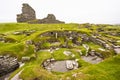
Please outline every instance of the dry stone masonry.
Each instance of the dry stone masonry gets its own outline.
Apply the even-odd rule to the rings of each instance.
[[[25,22],[29,21],[34,20],[36,19],[36,15],[34,9],[30,6],[27,4],[23,4],[22,11],[22,13],[17,15],[17,22]]]
[[[30,6],[27,4],[23,4],[22,11],[22,13],[21,14],[17,14],[17,22],[26,22],[31,23],[44,24],[57,23],[65,23],[62,21],[56,20],[56,17],[52,14],[48,14],[46,18],[40,19],[36,19],[36,15],[34,9]]]
[[[92,35],[90,36],[84,33],[78,32],[80,31],[69,30],[59,31],[55,30],[53,31],[48,31],[40,34],[36,40],[33,40],[34,50],[36,52],[40,50],[47,49],[64,48],[68,48],[70,49],[75,47],[76,46],[82,46],[85,50],[85,52],[81,51],[78,51],[83,60],[87,61],[85,62],[91,62],[89,63],[95,64],[99,63],[105,59],[105,58],[109,56],[108,54],[107,56],[105,55],[112,52],[112,51],[118,54],[119,53],[120,53],[119,49],[120,51],[120,48],[118,47],[112,47],[112,45],[107,43],[106,41],[99,37],[101,36],[97,35],[99,36],[92,36]],[[61,42],[60,40],[62,36],[64,42],[65,43],[63,43],[56,45],[47,46],[47,47],[42,46],[42,44],[46,43],[46,42],[51,44],[55,43],[59,43]],[[93,50],[89,44],[86,43],[88,42],[92,42],[92,43],[100,46],[101,48],[96,49],[98,50]],[[75,55],[74,56],[71,52],[67,51],[64,51],[63,54],[65,54],[67,56],[72,56],[74,59]],[[46,37],[44,38],[49,37],[48,39],[44,40],[39,40],[39,38],[43,38]],[[67,43],[71,41],[71,44]]]
[[[42,24],[47,23],[47,24],[54,23],[65,23],[63,22],[55,19],[57,18],[53,15],[55,14],[48,14],[46,18],[40,19],[33,21],[29,21],[29,23],[38,23]]]

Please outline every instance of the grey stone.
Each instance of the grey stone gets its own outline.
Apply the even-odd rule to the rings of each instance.
[[[4,37],[0,37],[0,42],[7,43],[11,43],[16,42],[16,40],[12,38]]]
[[[104,58],[102,54],[98,52],[97,52],[94,54],[101,58]]]
[[[68,70],[77,69],[78,67],[78,63],[76,61],[72,60],[66,60],[66,67]]]
[[[73,53],[69,51],[64,51],[63,54],[67,55],[65,56],[69,56]]]
[[[54,14],[48,14],[46,18],[40,19],[34,20],[36,21],[30,21],[27,23],[31,23],[44,24],[51,24],[51,23],[53,24],[56,23],[54,24],[59,23],[65,23],[65,22],[57,20],[56,21],[56,16],[55,18]]]
[[[120,46],[113,46],[114,48],[114,50],[116,54],[120,54]]]
[[[19,35],[24,34],[20,31],[16,31],[12,33],[15,35]]]
[[[82,56],[81,58],[87,62],[94,64],[97,64],[103,61],[103,59],[99,57],[95,56],[91,56],[89,55],[87,56]]]
[[[103,40],[99,38],[94,37],[96,36],[92,36],[88,38],[91,39],[89,40],[95,43],[104,47],[105,48],[110,50],[111,49],[113,48]]]
[[[51,61],[52,59],[49,59],[49,61],[47,61],[48,59],[43,62],[43,67],[49,71],[58,71],[58,72],[65,72],[70,70],[77,69],[78,68],[78,64],[77,61],[74,61],[74,60],[55,61],[55,60]],[[70,62],[70,64],[69,63],[66,63],[66,61],[69,61]],[[72,66],[72,68],[71,67]],[[70,65],[71,64],[71,65]],[[68,68],[67,68],[68,67]]]
[[[15,70],[19,67],[19,64],[16,58],[15,57],[11,57],[8,55],[4,56],[1,56],[0,59],[0,77],[9,73]]]
[[[24,62],[30,61],[30,57],[25,56],[23,57],[22,57],[21,61]]]
[[[95,56],[95,51],[92,51],[92,49],[89,53],[89,55],[94,56]]]
[[[57,23],[65,23],[65,22],[57,20],[56,21],[56,17],[52,14],[47,14],[49,15],[45,18],[41,19],[36,19],[36,15],[34,9],[30,6],[29,5],[24,3],[22,9],[22,13],[21,14],[17,14],[17,22],[25,22],[32,23],[36,24],[34,23],[40,24],[44,24]]]
[[[76,61],[72,60],[72,63],[74,67],[74,69],[78,69],[79,66],[77,61],[75,60]]]
[[[83,42],[89,41],[89,39],[88,35],[84,34],[79,35],[81,36]]]
[[[22,13],[21,14],[17,14],[17,22],[25,22],[29,21],[34,20],[36,19],[36,15],[34,9],[30,6],[27,4],[23,4],[22,11]]]
[[[27,40],[26,43],[26,45],[32,45],[33,43],[33,41],[31,40]]]
[[[83,46],[86,50],[86,57],[88,55],[90,48],[87,44],[83,44]]]

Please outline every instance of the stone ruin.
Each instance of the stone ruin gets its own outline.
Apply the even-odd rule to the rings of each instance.
[[[22,13],[21,14],[17,14],[17,22],[23,22],[34,23],[43,24],[48,23],[46,24],[51,23],[65,23],[62,21],[56,20],[56,17],[52,14],[47,14],[49,15],[45,18],[41,19],[36,19],[36,15],[34,9],[30,6],[27,4],[23,4],[22,11]]]
[[[46,18],[40,19],[33,21],[29,21],[29,23],[38,23],[42,24],[47,23],[47,24],[54,23],[65,23],[62,21],[56,20],[56,17],[52,14],[48,14]]]
[[[17,22],[25,22],[29,21],[34,20],[36,19],[36,15],[34,9],[30,6],[27,4],[23,4],[22,11],[22,13],[21,14],[17,14]]]

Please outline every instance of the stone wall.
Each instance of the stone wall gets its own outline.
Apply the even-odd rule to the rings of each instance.
[[[96,36],[93,36],[89,37],[89,40],[101,46],[102,46],[107,49],[112,50],[113,49],[112,46],[111,46],[103,40],[99,38],[94,37]]]
[[[50,31],[40,34],[40,36],[49,36],[47,37],[52,36],[54,36],[55,38],[56,34],[56,32],[58,37],[63,37],[64,36],[68,38],[73,37],[77,37],[81,34],[80,33],[76,31],[72,31],[67,30],[63,31]]]
[[[59,38],[60,40],[61,36],[64,41],[64,43],[62,43],[56,46],[49,46],[51,47],[62,48],[60,47],[65,48],[71,48],[72,46],[73,45],[69,45],[68,42],[71,41],[72,41],[72,43],[77,45],[81,45],[81,40],[77,39],[80,38],[81,38],[82,34],[80,32],[74,31],[64,30],[66,31],[51,31],[45,32],[41,34],[40,34],[38,38],[47,37],[51,37],[49,39],[37,41],[32,41],[35,43],[33,45],[36,47],[34,48],[35,52],[39,51],[41,49],[46,49],[50,47],[43,47],[45,48],[42,47],[43,43],[46,43],[47,42],[51,44],[56,42],[60,42]]]
[[[17,22],[25,22],[29,21],[34,20],[36,19],[36,15],[34,9],[30,6],[27,4],[23,4],[22,11],[22,13],[21,14],[17,14]]]
[[[57,38],[61,37],[64,38],[64,42],[67,43],[69,43],[67,42],[71,40],[72,42],[73,43],[77,45],[80,45],[84,43],[85,42],[92,42],[101,46],[105,48],[105,49],[112,50],[113,50],[112,46],[110,45],[105,41],[100,38],[98,38],[95,36],[90,36],[86,34],[81,33],[77,31],[74,31],[70,30],[72,31],[66,30],[62,31],[51,31],[45,32],[39,35],[39,38],[46,37],[54,37],[57,41]],[[39,42],[34,42],[37,44],[37,48],[41,45],[42,45],[43,42],[41,41]],[[50,39],[49,41],[48,39],[47,42],[51,43]],[[52,42],[55,42],[55,40],[52,40]],[[80,38],[81,38],[81,40],[77,39]]]

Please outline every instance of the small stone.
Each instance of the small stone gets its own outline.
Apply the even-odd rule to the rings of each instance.
[[[72,38],[74,37],[69,37],[70,40],[74,39]]]
[[[26,43],[28,45],[32,45],[33,43],[33,41],[31,40],[27,40]]]
[[[53,58],[49,60],[52,62],[56,60]]]
[[[100,49],[98,50],[105,51],[105,49],[101,48],[97,48]]]
[[[66,62],[66,68],[71,70],[72,69],[74,68],[73,63],[72,61],[68,60]]]
[[[48,59],[47,58],[47,62],[50,62],[52,60]]]
[[[23,33],[19,31],[17,31],[12,34],[17,35],[21,35]]]
[[[95,59],[98,61],[102,61],[102,59],[100,58]]]
[[[29,57],[24,56],[24,58],[23,56],[21,60],[23,61],[21,62],[25,62],[30,61],[30,57]]]
[[[75,55],[73,54],[70,56],[75,57]]]
[[[72,53],[69,51],[64,51],[63,54],[67,55],[65,56],[70,56]]]

